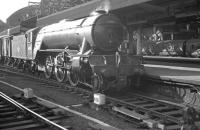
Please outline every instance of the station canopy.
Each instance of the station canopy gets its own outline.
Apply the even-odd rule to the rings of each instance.
[[[37,26],[42,26],[53,23],[58,22],[63,19],[75,19],[85,17],[89,15],[90,13],[96,9],[101,8],[105,8],[102,6],[106,6],[110,12],[116,14],[121,17],[122,20],[130,26],[146,25],[159,24],[170,24],[182,22],[197,21],[196,23],[198,23],[200,12],[199,13],[200,5],[200,0],[95,0],[90,2],[70,8],[68,9],[51,15],[38,19]],[[109,3],[109,5],[105,4]]]

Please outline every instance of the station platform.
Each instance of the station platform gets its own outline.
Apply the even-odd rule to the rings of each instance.
[[[158,79],[168,81],[183,83],[199,86],[200,86],[200,68],[188,67],[183,67],[168,65],[162,65],[148,64],[144,64],[145,74],[145,75],[149,77]]]

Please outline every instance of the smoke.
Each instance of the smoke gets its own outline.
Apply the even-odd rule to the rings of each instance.
[[[110,9],[111,9],[111,5],[110,0],[101,0],[99,1],[99,5],[91,14],[91,15],[95,15],[99,13],[109,13]]]
[[[107,14],[110,10],[111,8],[110,0],[104,0],[102,3],[102,9],[103,7]]]

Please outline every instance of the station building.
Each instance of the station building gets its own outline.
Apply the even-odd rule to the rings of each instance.
[[[69,8],[77,5],[85,3],[93,0],[41,0],[41,2],[40,3],[34,2],[28,2],[31,3],[35,3],[32,5],[30,5],[19,10],[15,12],[10,16],[9,16],[7,20],[7,24],[8,24],[10,28],[19,25],[21,22],[33,17],[37,16],[39,18],[55,13]]]
[[[17,11],[7,18],[7,23],[11,29],[11,27],[14,27],[20,24],[21,22],[26,20],[37,15],[40,15],[40,13],[38,9],[39,9],[39,5],[30,5],[32,6],[28,6],[21,9]]]

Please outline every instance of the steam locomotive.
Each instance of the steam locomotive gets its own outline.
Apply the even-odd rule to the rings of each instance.
[[[8,34],[0,36],[1,61],[11,66],[22,68],[33,72],[42,71],[47,79],[54,77],[56,78],[58,82],[64,82],[68,81],[72,86],[76,86],[80,83],[86,84],[96,91],[100,91],[112,88],[120,89],[131,85],[136,77],[143,71],[142,62],[142,57],[131,55],[120,50],[126,43],[124,42],[128,36],[127,30],[118,17],[110,13],[104,14],[98,14],[75,20],[68,20],[66,19],[54,24],[31,29],[24,33],[12,36]]]

